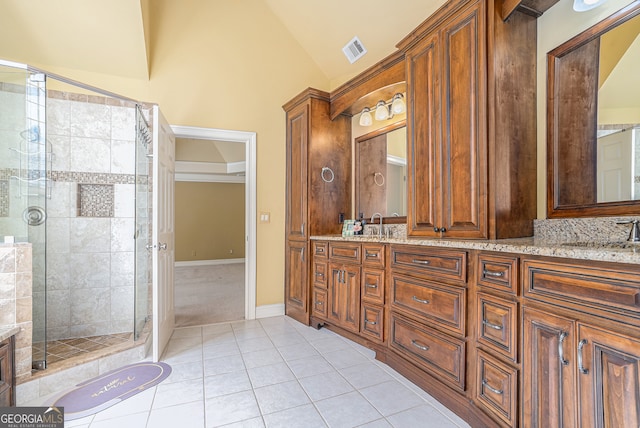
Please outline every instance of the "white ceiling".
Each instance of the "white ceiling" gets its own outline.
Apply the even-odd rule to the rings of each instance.
[[[53,1],[17,0],[0,0],[0,50],[3,58],[29,63],[35,51],[43,64],[64,68],[83,70],[134,78],[148,79],[147,41],[143,21],[148,6],[153,16],[153,0],[57,0]],[[332,86],[336,86],[361,72],[393,52],[397,43],[438,8],[445,0],[404,0],[395,2],[387,0],[257,0],[265,3],[327,76]],[[369,52],[354,64],[349,64],[341,50],[354,36],[358,36]],[[243,23],[238,22],[238,28],[242,28]],[[18,37],[21,43],[15,43]]]

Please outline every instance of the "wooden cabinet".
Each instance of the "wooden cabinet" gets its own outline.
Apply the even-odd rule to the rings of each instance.
[[[330,273],[328,295],[329,301],[328,320],[338,326],[355,333],[359,333],[360,321],[360,265],[330,263]]]
[[[532,235],[536,208],[535,192],[529,186],[535,182],[536,134],[535,87],[536,19],[519,14],[512,15],[507,24],[503,22],[493,2],[480,0],[450,1],[397,46],[405,52],[407,80],[408,194],[408,235],[413,236],[438,236],[473,238],[501,238]]]
[[[365,337],[378,343],[384,342],[386,329],[385,318],[385,245],[377,243],[358,243],[338,241],[318,241],[314,240],[311,247],[314,248],[313,259],[312,315],[314,324],[321,325],[325,323]]]
[[[0,343],[0,407],[6,407],[15,406],[15,369],[14,358],[15,336],[11,336]]]
[[[361,294],[361,333],[368,338],[377,342],[384,342],[386,338],[385,335],[386,327],[385,323],[386,319],[384,306],[386,299],[386,283],[385,278],[386,254],[384,245],[377,243],[364,243],[362,246],[363,252]]]
[[[524,265],[524,288],[526,296],[523,319],[524,336],[523,387],[523,402],[530,404],[523,407],[523,426],[537,426],[630,427],[640,425],[640,337],[638,317],[640,311],[634,301],[638,288],[638,267],[631,266],[549,260],[528,260]]]
[[[341,115],[331,121],[330,116],[329,93],[312,89],[308,89],[283,106],[286,112],[286,154],[287,158],[286,181],[286,210],[285,233],[286,237],[285,304],[286,314],[305,324],[309,324],[309,278],[307,274],[309,270],[309,257],[305,257],[304,251],[308,248],[309,237],[313,235],[336,234],[342,229],[339,220],[340,213],[349,214],[351,210],[351,140],[350,135],[351,123],[348,117]]]
[[[466,295],[467,252],[463,251],[404,245],[390,245],[389,300],[390,317],[389,328],[389,347],[437,379],[457,390],[466,391],[466,316],[467,312]]]
[[[503,426],[513,427],[518,426],[519,411],[520,363],[519,343],[519,285],[518,281],[519,259],[516,255],[479,252],[476,259],[476,286],[473,298],[475,310],[475,320],[472,324],[475,328],[476,347],[475,352],[475,386],[473,398],[477,405]]]
[[[308,258],[307,241],[302,241],[288,240],[286,246],[285,273],[286,280],[285,285],[285,296],[286,314],[291,317],[303,323],[308,324],[309,313],[308,306],[309,302],[308,269]]]

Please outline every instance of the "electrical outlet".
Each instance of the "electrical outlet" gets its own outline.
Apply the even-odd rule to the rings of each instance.
[[[233,249],[230,249],[229,252],[229,254],[233,254]]]

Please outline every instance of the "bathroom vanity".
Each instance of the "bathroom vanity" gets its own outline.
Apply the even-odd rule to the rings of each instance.
[[[592,48],[609,30],[640,15],[640,0],[633,3],[549,53],[548,89],[548,219],[566,220],[551,233],[533,233],[536,213],[536,19],[556,1],[453,0],[446,3],[397,45],[398,51],[328,95],[309,88],[284,106],[287,116],[287,258],[285,293],[286,313],[305,324],[330,329],[375,351],[376,357],[407,377],[475,427],[610,426],[640,426],[640,244],[625,241],[628,226],[616,226],[640,214],[639,200],[601,201],[595,186],[596,164],[583,166],[584,150],[595,156],[596,109],[583,118],[584,107],[597,105],[594,81],[599,61]],[[384,218],[376,231],[359,237],[341,237],[338,219],[366,210],[383,211],[365,205],[377,199],[367,196],[362,176],[377,177],[360,164],[378,162],[381,155],[362,153],[344,123],[367,107],[398,92],[406,91],[407,185],[406,218]],[[578,235],[570,230],[570,220],[586,217],[584,230]],[[570,78],[578,63],[585,78]],[[597,216],[610,223],[602,234]],[[355,151],[355,174],[348,170]],[[381,228],[393,229],[388,238]]]
[[[379,241],[377,237],[349,238],[320,236],[312,238],[311,326],[331,329],[376,351],[376,358],[393,367],[474,426],[602,426],[637,426],[640,416],[637,410],[640,392],[637,376],[640,371],[640,249],[629,243],[629,248],[581,247],[571,243],[546,243],[530,238],[488,241],[421,240],[392,238]]]
[[[15,388],[16,384],[15,359],[15,335],[20,329],[16,327],[0,329],[0,407],[8,407],[16,405],[16,399]]]

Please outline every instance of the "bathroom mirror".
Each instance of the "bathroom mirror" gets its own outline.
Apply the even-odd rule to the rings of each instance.
[[[637,214],[640,209],[640,85],[638,81],[640,61],[640,1],[636,1],[548,53],[547,150],[547,214],[549,218],[565,217],[608,216]]]
[[[406,222],[406,207],[407,203],[406,190],[406,120],[396,123],[366,134],[355,139],[355,204],[357,217],[361,214],[368,222],[374,213],[382,214],[385,223]]]

